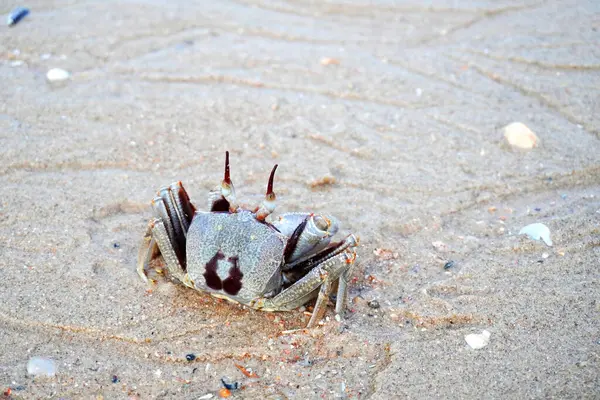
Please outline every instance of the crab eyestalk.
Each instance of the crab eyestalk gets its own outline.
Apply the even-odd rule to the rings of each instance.
[[[230,152],[226,151],[225,168],[224,178],[221,184],[221,194],[225,200],[229,203],[229,207],[231,212],[235,212],[238,208],[236,200],[235,190],[232,182],[230,178],[229,153]]]
[[[276,206],[276,196],[273,190],[273,184],[275,172],[278,166],[277,163],[273,168],[270,175],[267,188],[266,194],[264,199],[261,205],[256,213],[256,218],[261,221],[264,221],[268,215],[269,215],[275,210]]]

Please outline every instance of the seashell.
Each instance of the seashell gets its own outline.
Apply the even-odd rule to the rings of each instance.
[[[10,12],[7,18],[7,25],[10,26],[14,26],[26,16],[30,13],[29,9],[23,7],[19,7],[14,9],[14,10]]]
[[[529,150],[537,146],[539,140],[536,134],[528,127],[524,124],[519,122],[515,122],[504,127],[504,136],[506,140],[511,146],[516,148]]]
[[[38,375],[53,376],[56,374],[57,369],[54,360],[44,357],[33,357],[29,359],[27,366],[27,371],[29,375],[40,376]]]
[[[534,223],[524,227],[519,231],[519,235],[525,234],[529,237],[534,240],[543,240],[548,246],[552,247],[552,241],[550,237],[550,232],[549,228],[545,225],[541,223]]]
[[[491,333],[487,330],[483,330],[481,334],[470,334],[465,336],[465,340],[469,346],[473,349],[480,349],[488,345],[490,340]]]
[[[47,80],[51,82],[63,81],[68,79],[70,78],[70,74],[69,72],[59,68],[53,68],[48,71],[46,75]]]

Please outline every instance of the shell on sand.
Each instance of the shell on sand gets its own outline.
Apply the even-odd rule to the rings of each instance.
[[[470,347],[474,349],[480,349],[488,345],[490,340],[491,333],[487,330],[483,330],[481,334],[470,334],[465,336],[465,340]]]
[[[552,241],[550,235],[550,229],[545,225],[541,223],[534,223],[524,227],[519,231],[519,235],[525,234],[529,237],[534,240],[543,240],[548,246],[552,246]]]
[[[46,77],[50,82],[61,81],[63,81],[70,78],[70,73],[69,72],[59,68],[52,68],[47,72]]]
[[[539,141],[539,139],[535,133],[528,127],[524,124],[520,122],[514,122],[503,128],[505,140],[513,147],[529,150],[537,146]]]
[[[43,357],[33,357],[29,359],[27,366],[27,371],[29,375],[33,375],[35,376],[39,375],[50,376],[54,376],[57,370],[55,361],[49,358]]]

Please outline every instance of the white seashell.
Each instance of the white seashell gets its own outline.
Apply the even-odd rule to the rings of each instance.
[[[465,340],[469,346],[473,349],[481,349],[489,344],[490,340],[491,333],[487,330],[483,330],[481,334],[470,334],[465,336]]]
[[[536,134],[529,128],[524,124],[519,122],[515,122],[504,127],[504,136],[508,143],[512,146],[517,148],[529,150],[537,146],[539,140]]]
[[[49,82],[63,81],[66,80],[70,78],[70,74],[69,72],[59,68],[53,68],[48,71],[46,76]]]
[[[36,376],[40,375],[53,376],[56,374],[56,364],[52,359],[44,357],[32,357],[28,362],[27,366],[27,370],[28,374]]]
[[[548,246],[552,247],[552,241],[550,237],[550,232],[549,228],[545,225],[541,223],[534,223],[524,227],[519,231],[519,235],[525,234],[534,240],[543,240]]]

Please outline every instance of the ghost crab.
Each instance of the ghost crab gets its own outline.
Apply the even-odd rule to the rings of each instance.
[[[338,222],[332,216],[309,213],[285,213],[269,223],[266,219],[275,210],[276,196],[273,190],[273,182],[277,164],[271,171],[264,200],[259,207],[245,207],[238,205],[230,175],[229,152],[226,152],[225,172],[222,184],[208,194],[210,212],[197,211],[180,181],[160,190],[152,202],[155,217],[150,221],[139,252],[137,270],[142,279],[148,282],[147,273],[151,260],[160,253],[164,259],[169,277],[193,289],[264,311],[288,311],[301,306],[316,296],[314,311],[307,326],[311,327],[323,316],[332,288],[337,282],[336,314],[342,314],[347,297],[348,283],[356,257],[357,237],[351,234],[340,241],[332,243],[331,238],[338,230]]]

